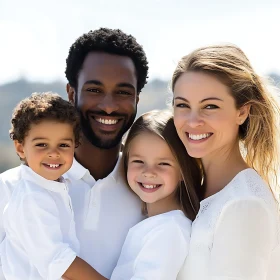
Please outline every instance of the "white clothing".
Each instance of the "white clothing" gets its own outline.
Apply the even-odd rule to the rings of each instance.
[[[74,215],[72,209],[71,202],[65,182],[59,182],[48,180],[40,176],[27,166],[22,165],[17,169],[13,169],[20,178],[15,185],[10,199],[3,213],[3,225],[6,235],[5,239],[1,244],[1,254],[3,273],[7,280],[13,280],[26,279],[30,280],[49,279],[54,280],[61,279],[61,277],[77,256],[79,249],[79,244],[75,232]]]
[[[176,280],[184,280],[178,274],[182,267],[188,253],[191,228],[191,221],[179,210],[175,210],[148,218],[130,229],[122,249],[121,254],[116,267],[113,272],[111,280]]]
[[[106,178],[95,181],[87,169],[74,160],[72,168],[63,176],[69,179],[69,193],[71,197],[74,211],[77,236],[80,242],[80,257],[87,262],[106,278],[110,278],[111,274],[117,263],[123,243],[130,228],[139,222],[144,218],[141,211],[141,201],[130,189],[123,175],[124,173],[121,159],[121,155],[113,171]]]
[[[279,217],[277,208],[277,204],[269,188],[261,178],[254,170],[249,168],[238,173],[234,178],[227,186],[217,193],[205,199],[201,203],[199,212],[192,225],[192,229],[189,254],[184,269],[184,279],[189,280],[270,280],[280,279],[279,228]]]
[[[96,181],[85,168],[74,159],[73,164],[69,171],[62,176],[67,180],[69,192],[72,202],[75,220],[77,237],[80,243],[80,257],[87,262],[106,278],[110,278],[111,274],[117,263],[126,235],[130,228],[139,222],[144,218],[141,212],[141,202],[137,196],[130,190],[125,180],[122,176],[121,155],[113,171],[107,177]],[[2,228],[2,216],[3,209],[9,200],[14,186],[20,178],[18,173],[19,167],[6,171],[0,175],[0,241],[5,237],[5,233]]]

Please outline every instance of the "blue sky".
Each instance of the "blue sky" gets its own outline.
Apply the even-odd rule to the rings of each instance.
[[[229,42],[236,44],[242,48],[248,56],[257,72],[263,75],[273,72],[280,73],[280,0],[237,0],[233,1],[221,0],[202,0],[198,1],[178,0],[84,0],[77,1],[67,0],[50,0],[46,1],[30,0],[0,0],[0,66],[0,84],[22,77],[35,81],[65,80],[64,76],[65,60],[70,46],[79,35],[100,27],[120,28],[125,32],[131,34],[143,45],[150,63],[150,78],[170,79],[172,73],[179,58],[196,48],[210,44]]]

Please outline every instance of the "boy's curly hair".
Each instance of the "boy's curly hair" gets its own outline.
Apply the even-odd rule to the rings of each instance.
[[[11,139],[23,143],[25,138],[29,131],[32,124],[37,124],[45,120],[52,120],[73,125],[73,132],[74,134],[76,147],[79,145],[80,131],[79,117],[73,105],[69,102],[60,97],[58,94],[50,92],[46,92],[42,93],[34,93],[29,97],[22,100],[14,109],[11,121],[11,128],[9,132]]]

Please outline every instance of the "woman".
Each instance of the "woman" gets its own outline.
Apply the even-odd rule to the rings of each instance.
[[[257,280],[270,279],[280,279],[279,226],[278,204],[276,198],[277,188],[273,187],[277,184],[278,160],[279,154],[277,145],[278,137],[278,128],[279,107],[277,103],[253,69],[244,53],[237,47],[233,45],[213,46],[198,49],[181,59],[173,75],[172,88],[174,95],[174,119],[177,132],[190,156],[201,159],[204,176],[203,186],[199,191],[201,197],[200,210],[192,226],[192,231],[190,249],[184,273],[187,280],[227,279],[252,279]]]

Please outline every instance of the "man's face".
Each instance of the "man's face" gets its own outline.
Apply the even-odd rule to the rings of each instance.
[[[136,70],[133,61],[128,57],[99,52],[91,52],[86,56],[78,77],[77,93],[73,88],[68,86],[68,90],[69,100],[74,102],[77,109],[80,115],[83,134],[92,145],[104,149],[109,149],[114,147],[120,143],[123,135],[131,126],[135,118],[137,110],[137,104],[139,99],[137,93],[137,83]]]

